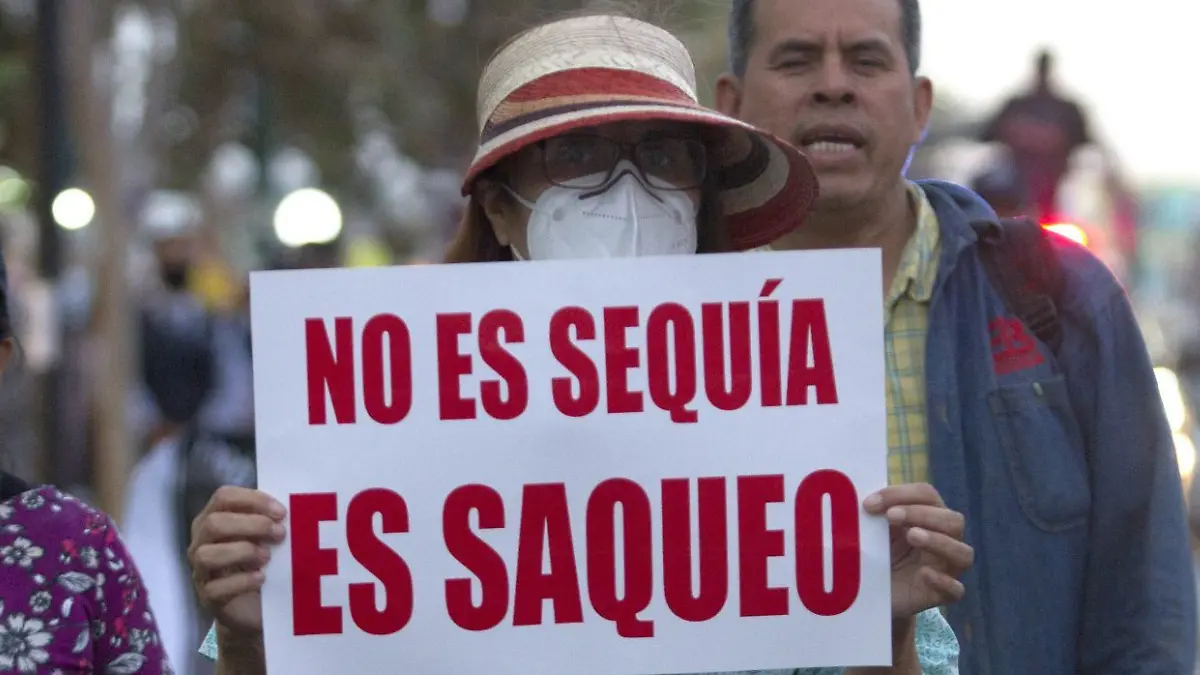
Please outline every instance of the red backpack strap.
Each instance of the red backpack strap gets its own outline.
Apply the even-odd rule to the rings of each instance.
[[[1059,312],[1065,284],[1061,263],[1047,232],[1037,223],[1027,219],[1007,219],[999,221],[982,221],[971,224],[979,239],[979,256],[993,285],[1004,299],[1007,307],[1040,340],[1056,355],[1062,344],[1062,326]]]

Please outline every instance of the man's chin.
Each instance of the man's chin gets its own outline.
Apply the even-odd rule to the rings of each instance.
[[[834,184],[827,186],[826,182],[822,181],[814,209],[819,212],[841,212],[861,208],[867,195],[867,191],[857,186]]]

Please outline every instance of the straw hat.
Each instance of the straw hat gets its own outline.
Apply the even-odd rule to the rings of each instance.
[[[467,195],[479,174],[527,145],[583,127],[630,120],[668,120],[702,125],[724,131],[709,148],[708,169],[716,175],[730,241],[737,250],[749,249],[767,244],[798,227],[806,217],[817,192],[817,180],[807,159],[795,147],[750,125],[702,106],[697,101],[694,65],[685,46],[669,32],[639,20],[613,16],[590,16],[557,21],[524,33],[500,51],[481,75],[477,105],[480,131],[479,148],[465,176],[462,194]]]

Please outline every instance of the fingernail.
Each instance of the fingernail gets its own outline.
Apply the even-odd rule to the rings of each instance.
[[[926,543],[929,539],[929,533],[921,528],[914,528],[910,531],[912,539],[919,543]]]
[[[272,526],[271,531],[273,537],[277,539],[283,539],[286,534],[285,528],[281,525],[276,524]]]
[[[286,515],[286,510],[284,506],[278,502],[273,501],[270,503],[269,510],[270,514],[273,518],[280,519]]]
[[[888,520],[897,523],[905,522],[907,513],[903,507],[892,507],[886,514]]]
[[[864,501],[864,506],[869,510],[873,510],[882,505],[882,496],[876,493],[867,497]]]

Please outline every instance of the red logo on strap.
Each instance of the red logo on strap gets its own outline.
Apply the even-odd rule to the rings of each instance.
[[[1015,318],[999,317],[989,323],[990,341],[993,357],[995,374],[1004,375],[1035,367],[1044,361],[1036,341],[1028,332],[1024,324]]]

